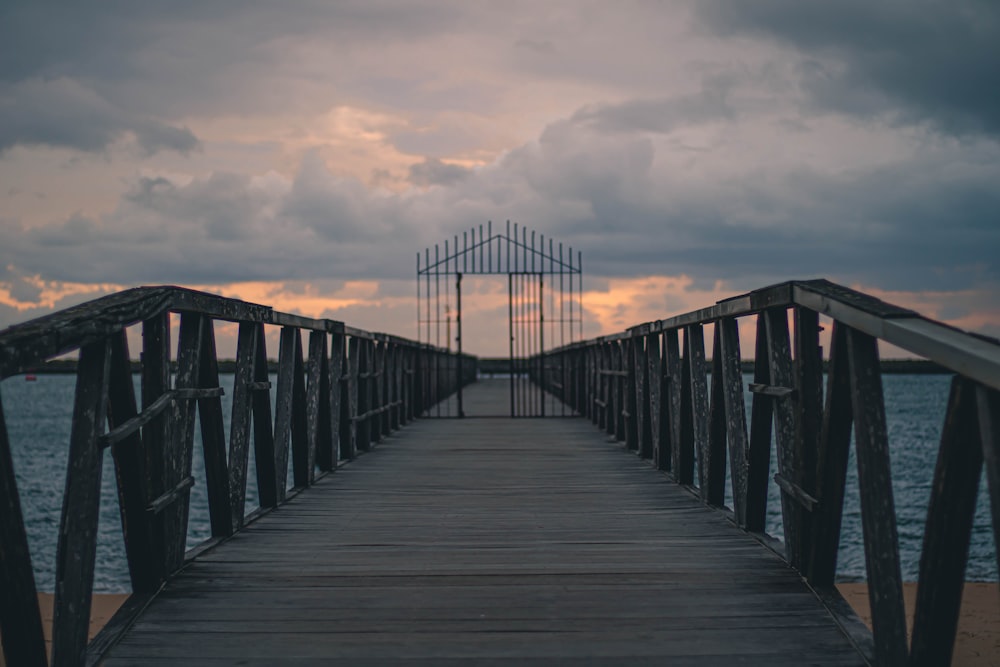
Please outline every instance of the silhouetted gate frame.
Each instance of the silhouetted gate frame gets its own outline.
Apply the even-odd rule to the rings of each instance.
[[[427,248],[417,255],[417,339],[451,350],[451,324],[456,324],[456,368],[434,369],[433,373],[454,372],[463,378],[468,371],[462,364],[462,280],[464,275],[506,275],[508,283],[508,306],[510,405],[510,417],[546,417],[546,393],[541,389],[540,378],[551,370],[547,368],[545,328],[548,323],[551,332],[550,347],[569,345],[582,338],[582,252],[567,248],[550,238],[546,250],[546,236],[507,220],[505,233],[494,234],[491,221],[484,226],[474,227],[458,236]],[[457,383],[455,415],[450,400],[434,405],[434,417],[465,417],[461,383]],[[565,415],[566,406],[549,396],[549,401]],[[546,294],[551,302],[547,319],[545,305]],[[453,321],[451,313],[452,295],[456,310]],[[546,292],[545,277],[552,277]]]

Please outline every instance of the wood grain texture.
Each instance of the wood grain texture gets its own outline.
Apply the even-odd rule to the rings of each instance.
[[[181,663],[188,665],[255,664],[449,665],[792,664],[863,665],[818,599],[782,560],[637,457],[630,455],[583,419],[479,419],[419,421],[257,521],[219,547],[203,554],[167,585],[103,662],[108,666]],[[466,390],[468,396],[489,393],[505,405],[509,384],[501,380],[477,382]]]
[[[111,446],[114,461],[121,520],[132,589],[139,592],[153,590],[160,584],[152,565],[154,561],[151,528],[145,509],[147,502],[144,484],[144,464],[146,459],[141,432],[136,431]],[[110,430],[138,416],[137,403],[134,388],[127,337],[124,331],[111,338],[111,364],[109,374],[108,409],[108,424]]]
[[[228,536],[232,531],[231,511],[230,507],[228,465],[226,455],[226,437],[221,397],[199,399],[198,407],[209,510],[213,538]],[[218,387],[220,381],[215,341],[214,326],[205,326],[202,332],[202,341],[200,383],[201,387]]]
[[[719,333],[721,352],[721,370],[726,420],[726,438],[728,445],[732,474],[732,491],[735,513],[738,525],[745,527],[747,514],[748,462],[749,452],[744,398],[738,323],[735,318],[727,318],[715,323]]]
[[[238,531],[244,522],[246,493],[252,418],[252,393],[250,385],[253,381],[257,339],[256,325],[252,323],[241,323],[238,331],[236,371],[234,377],[228,465],[230,507],[232,531]]]
[[[888,665],[901,665],[907,661],[906,627],[895,508],[891,482],[890,461],[883,394],[876,339],[854,329],[847,329],[851,388],[862,522],[874,642],[878,663]]]
[[[951,660],[955,641],[979,482],[983,462],[975,384],[967,378],[954,377],[933,480],[921,555],[919,580],[913,625],[910,666],[928,666],[946,664]]]
[[[817,496],[820,502],[819,511],[814,519],[810,560],[806,575],[813,584],[820,587],[829,587],[834,585],[840,536],[853,418],[845,326],[835,322],[833,326],[827,378],[827,386],[817,458]]]
[[[764,532],[765,525],[772,431],[773,399],[755,393],[752,398],[747,471],[746,528],[752,532]],[[771,377],[768,357],[767,334],[764,314],[759,314],[756,320],[756,333],[754,371],[754,384],[770,384]]]
[[[81,347],[74,403],[66,479],[56,554],[56,585],[53,618],[53,663],[57,665],[82,663],[87,643],[96,551],[99,513],[102,454],[98,441],[106,420],[107,394],[111,352],[109,339]]]

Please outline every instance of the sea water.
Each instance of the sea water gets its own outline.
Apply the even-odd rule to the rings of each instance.
[[[41,375],[32,383],[19,376],[2,381],[0,388],[37,585],[40,591],[53,591],[55,575],[55,552],[65,479],[75,380],[72,375]],[[916,580],[927,506],[951,379],[946,375],[883,375],[892,468],[893,489],[899,532],[903,580]],[[130,590],[111,456],[104,456],[95,581],[96,592],[124,592]],[[856,466],[852,450],[848,471],[842,532],[838,562],[838,578],[845,581],[864,580],[865,570]],[[997,571],[985,479],[981,480],[966,579],[997,581]],[[187,546],[191,549],[211,535],[199,433],[196,426],[190,513]],[[779,493],[775,484],[769,484],[767,531],[776,537],[782,537]],[[252,450],[249,459],[246,510],[251,512],[258,503]],[[223,375],[220,382],[227,391],[222,400],[228,435],[233,375]],[[771,475],[776,471],[775,452],[772,446]],[[727,483],[727,503],[731,505],[731,490]],[[751,397],[747,392],[747,416]]]

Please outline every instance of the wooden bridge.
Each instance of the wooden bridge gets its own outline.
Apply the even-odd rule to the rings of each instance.
[[[177,288],[132,289],[0,332],[0,367],[4,378],[79,349],[77,389],[58,551],[52,665],[109,664],[490,664],[948,664],[953,644],[978,483],[985,462],[996,536],[1000,533],[1000,346],[825,281],[784,283],[612,336],[548,351],[525,364],[535,385],[578,418],[520,419],[498,416],[463,419],[420,419],[463,386],[465,414],[506,414],[507,384],[497,380],[475,382],[475,359],[406,340]],[[912,641],[907,641],[877,344],[882,339],[955,371],[928,512]],[[47,665],[34,579],[6,430],[0,422],[0,629],[8,665]],[[101,461],[105,448],[113,455],[133,595],[94,641],[86,641],[94,573]],[[851,433],[856,447],[873,634],[862,625],[833,588]],[[240,323],[231,426],[225,433],[214,331],[216,320]],[[207,488],[213,537],[185,554],[189,490],[196,482]],[[744,410],[738,318],[756,317],[755,374],[749,428]],[[784,543],[763,533],[767,487],[772,481],[781,489]],[[142,393],[133,393],[128,329],[142,326]],[[266,332],[281,327],[276,387],[267,378]],[[245,516],[248,461],[253,450],[260,508]],[[191,477],[195,419],[200,420],[206,479]],[[830,328],[825,392],[820,323]],[[731,471],[733,508],[724,507],[727,463]],[[170,343],[171,313],[180,313],[176,350]],[[713,329],[711,360],[703,349],[707,324]],[[773,441],[779,470],[768,470]]]

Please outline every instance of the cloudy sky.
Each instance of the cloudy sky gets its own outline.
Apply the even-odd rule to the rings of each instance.
[[[583,252],[588,336],[699,307],[731,294],[789,279],[828,277],[968,329],[1000,335],[1000,9],[995,0],[570,2],[252,1],[212,2],[46,2],[7,0],[0,5],[0,328],[128,285],[183,284],[379,330],[414,336],[415,252],[489,220],[514,220]],[[466,321],[478,319],[487,353],[491,313],[506,285],[482,283],[481,298],[467,301]]]

